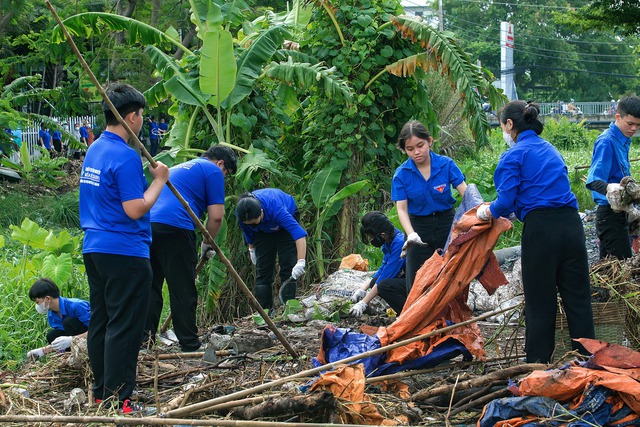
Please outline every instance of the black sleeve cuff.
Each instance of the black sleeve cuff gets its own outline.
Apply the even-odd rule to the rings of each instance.
[[[587,189],[594,191],[595,191],[601,194],[606,195],[607,191],[607,183],[601,180],[596,180],[586,185]]]
[[[369,289],[370,289],[376,284],[377,278],[378,277],[373,277],[370,282],[369,285]]]

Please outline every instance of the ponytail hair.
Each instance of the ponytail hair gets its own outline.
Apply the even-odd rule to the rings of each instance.
[[[514,129],[516,130],[518,134],[528,130],[533,130],[539,135],[543,132],[544,126],[542,122],[538,118],[539,112],[540,112],[538,104],[531,102],[516,100],[508,103],[504,106],[499,115],[501,124],[505,125],[508,119],[512,120]]]
[[[235,212],[238,219],[242,222],[250,221],[260,217],[262,210],[261,203],[251,192],[247,192],[240,195],[236,208]]]

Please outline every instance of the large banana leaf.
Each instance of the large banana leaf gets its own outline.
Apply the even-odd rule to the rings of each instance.
[[[190,50],[168,34],[140,21],[120,15],[102,12],[86,12],[68,18],[63,21],[65,26],[71,35],[82,37],[89,37],[93,35],[104,37],[104,30],[98,23],[103,23],[109,30],[116,31],[128,31],[129,35],[129,40],[132,44],[136,43],[161,45],[170,43],[187,53],[193,55]],[[59,26],[56,26],[52,33],[51,40],[55,43],[61,43],[65,41],[65,37]]]
[[[279,26],[268,29],[260,34],[242,54],[238,60],[237,65],[237,73],[235,85],[232,92],[222,103],[223,108],[228,111],[248,96],[251,92],[254,85],[255,81],[259,76],[263,66],[269,62],[277,50],[281,48],[286,32],[284,28]]]
[[[333,195],[327,199],[321,215],[321,223],[323,223],[329,218],[337,214],[341,206],[341,201],[350,196],[358,192],[362,189],[368,184],[368,180],[363,180],[348,185],[343,188],[337,193]]]
[[[409,16],[392,17],[392,23],[404,38],[408,38],[421,44],[425,52],[402,59],[386,67],[387,71],[395,75],[404,77],[413,75],[418,68],[426,71],[430,69],[439,70],[447,75],[453,89],[459,93],[463,101],[463,107],[469,120],[471,130],[477,142],[481,145],[489,144],[487,133],[490,129],[487,117],[482,108],[480,90],[487,92],[493,100],[503,99],[502,103],[506,102],[506,98],[493,86],[470,60],[467,55],[457,44],[451,33],[447,32],[441,32],[426,23]]]
[[[309,63],[296,63],[291,60],[279,63],[273,62],[265,68],[263,75],[278,80],[295,87],[306,89],[317,87],[324,92],[324,95],[328,98],[342,99],[350,102],[353,96],[352,91],[347,82],[334,75],[335,67],[328,68],[319,63],[313,65]]]
[[[205,36],[201,53],[199,86],[202,92],[211,95],[209,103],[217,107],[231,92],[235,85],[237,67],[235,59],[232,34],[228,31],[220,29],[216,31],[208,31]]]
[[[331,165],[326,167],[317,174],[311,183],[310,187],[310,191],[314,205],[318,210],[322,209],[325,203],[330,197],[334,195],[341,179],[342,171]]]

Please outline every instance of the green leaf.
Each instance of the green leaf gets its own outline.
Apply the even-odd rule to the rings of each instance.
[[[261,314],[253,314],[252,317],[253,320],[256,325],[261,326],[266,324],[265,320],[259,315]]]
[[[336,214],[338,210],[333,210],[331,209],[336,203],[341,201],[350,196],[358,192],[368,184],[368,180],[363,180],[351,184],[344,187],[339,192],[332,196],[326,201],[325,206],[323,210],[322,219],[323,223],[328,218]]]
[[[3,248],[5,245],[5,240],[4,236],[0,234],[0,248]]]
[[[310,191],[314,205],[317,209],[321,209],[325,203],[335,192],[340,182],[342,175],[342,170],[338,170],[332,166],[327,166],[317,174],[311,183],[310,187]]]
[[[63,230],[57,236],[51,231],[44,241],[44,249],[50,252],[61,253],[72,253],[74,249],[74,244],[72,238],[67,230]]]
[[[210,31],[205,34],[201,55],[199,87],[202,92],[211,95],[209,103],[216,106],[230,94],[235,85],[237,66],[235,60],[233,44],[233,37],[229,31],[221,30],[217,31]]]
[[[36,249],[44,249],[44,243],[49,233],[48,231],[39,227],[37,223],[33,222],[29,218],[25,218],[20,227],[13,225],[9,226],[13,230],[11,236],[14,239],[26,245]]]
[[[70,279],[72,271],[72,264],[71,255],[68,253],[63,253],[58,256],[51,254],[48,255],[44,258],[41,273],[42,277],[48,277],[60,286],[68,280]]]

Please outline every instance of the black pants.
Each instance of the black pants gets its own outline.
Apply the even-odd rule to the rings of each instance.
[[[53,139],[52,141],[53,149],[58,153],[60,153],[62,150],[62,145],[61,140],[57,139]]]
[[[450,232],[454,216],[454,209],[438,212],[431,215],[425,216],[420,216],[410,215],[411,224],[415,232],[419,235],[421,239],[428,246],[422,246],[414,245],[407,250],[406,261],[406,291],[408,295],[413,285],[416,273],[428,258],[438,249],[444,248],[446,242]]]
[[[264,309],[269,309],[273,307],[273,294],[272,290],[277,256],[280,267],[279,275],[282,282],[290,278],[292,270],[297,261],[297,251],[295,243],[291,235],[288,231],[282,229],[274,233],[267,233],[259,232],[255,233],[253,243],[257,260],[256,265],[256,286],[255,295],[257,300]],[[283,295],[283,300],[294,299],[296,290],[295,280],[292,280],[291,290],[288,295]]]
[[[550,209],[539,209],[529,212],[525,219],[521,241],[522,253],[522,270],[525,301],[525,310],[526,332],[525,347],[527,362],[534,363],[539,362],[546,363],[550,362],[554,350],[557,301],[557,292],[561,296],[568,323],[571,338],[594,338],[594,330],[591,301],[589,271],[583,225],[578,213],[575,209],[568,207]],[[572,341],[573,348],[585,353],[584,347]]]
[[[602,259],[608,255],[612,255],[621,260],[632,257],[632,251],[626,213],[624,212],[614,212],[609,205],[598,205],[596,213],[596,234],[600,242],[600,258]]]
[[[106,399],[114,395],[121,401],[130,397],[135,387],[136,378],[137,358],[146,317],[152,276],[149,259],[129,256],[95,253],[83,254],[90,290],[91,319],[87,342],[89,358],[94,377],[93,391],[96,399]]]
[[[47,332],[46,337],[48,343],[50,344],[57,338],[63,336],[74,336],[79,335],[87,331],[88,328],[77,318],[73,317],[67,317],[62,320],[63,329],[52,329]]]
[[[406,279],[405,277],[397,278],[386,279],[382,280],[377,284],[377,288],[379,296],[386,301],[397,314],[400,315],[407,298]]]
[[[144,338],[149,337],[153,340],[157,331],[163,306],[162,290],[165,278],[168,286],[173,328],[183,351],[192,351],[198,349],[200,345],[196,323],[197,291],[195,283],[196,277],[195,269],[197,262],[196,236],[194,231],[159,223],[152,223],[152,242],[150,254],[150,259],[153,275]]]

